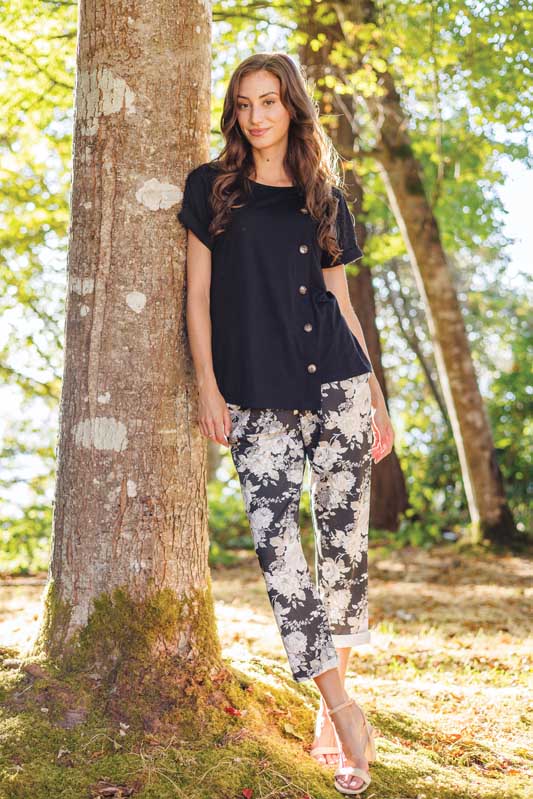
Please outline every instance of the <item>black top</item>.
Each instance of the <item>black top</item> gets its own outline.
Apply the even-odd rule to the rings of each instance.
[[[217,171],[208,163],[203,163],[187,175],[182,206],[177,216],[211,251],[212,266],[210,296],[213,366],[218,387],[226,402],[248,407],[319,410],[321,406],[321,383],[342,379],[372,371],[372,366],[341,312],[335,295],[326,289],[321,268],[332,266],[328,252],[320,249],[316,237],[317,224],[304,206],[304,198],[298,186],[275,187],[251,181],[252,197],[241,207],[234,210],[225,232],[214,237],[209,235],[208,226],[213,216],[209,201],[211,186]],[[333,192],[339,199],[337,222],[338,244],[344,251],[335,264],[346,264],[361,258],[363,254],[357,244],[352,218],[341,190],[333,186]]]

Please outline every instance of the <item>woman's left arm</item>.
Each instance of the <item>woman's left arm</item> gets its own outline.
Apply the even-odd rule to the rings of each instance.
[[[394,434],[381,387],[373,370],[369,378],[369,384],[371,395],[371,403],[373,410],[374,443],[372,449],[372,454],[376,463],[391,452],[394,439]],[[327,268],[322,270],[327,289],[334,293],[341,311],[351,331],[358,340],[370,363],[372,363],[368,350],[361,325],[350,300],[348,284],[344,264]]]

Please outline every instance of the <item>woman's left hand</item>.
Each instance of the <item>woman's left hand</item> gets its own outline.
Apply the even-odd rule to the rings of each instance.
[[[370,451],[375,463],[377,463],[388,455],[392,450],[394,439],[394,433],[390,419],[384,401],[378,403],[377,407],[372,407],[372,427],[374,435],[374,440]]]

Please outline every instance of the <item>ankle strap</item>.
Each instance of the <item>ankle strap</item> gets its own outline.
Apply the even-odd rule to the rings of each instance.
[[[349,699],[333,708],[328,711],[330,716],[337,712],[338,711],[352,704],[353,704],[354,700],[350,698],[351,699]]]

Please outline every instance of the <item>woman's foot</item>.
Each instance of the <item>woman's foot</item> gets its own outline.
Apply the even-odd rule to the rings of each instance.
[[[335,730],[327,713],[326,706],[321,696],[320,704],[315,723],[315,737],[312,744],[311,755],[318,762],[324,765],[337,765],[339,761],[339,746]]]
[[[369,764],[365,754],[367,739],[367,732],[362,711],[355,702],[339,710],[330,717],[338,737],[340,751],[340,767],[353,766],[368,772]],[[336,781],[343,786],[350,789],[360,789],[365,782],[360,777],[352,775],[340,775],[336,777]]]

